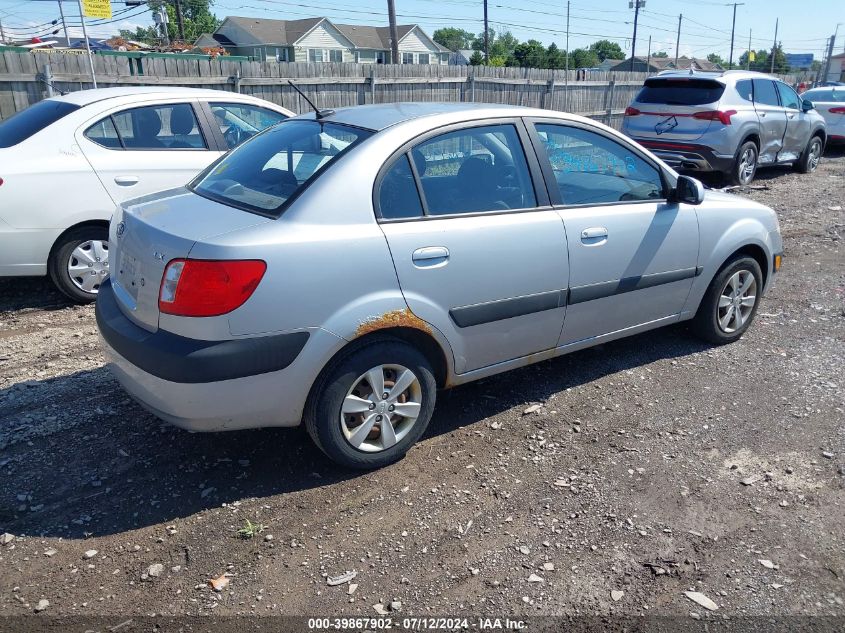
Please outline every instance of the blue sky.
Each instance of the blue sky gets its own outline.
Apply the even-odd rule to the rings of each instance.
[[[838,0],[748,0],[737,9],[735,59],[748,47],[749,28],[754,49],[771,48],[776,18],[780,18],[778,36],[787,52],[811,52],[821,59],[826,40],[841,21],[835,52],[845,51],[845,2]],[[730,45],[732,8],[729,3],[712,0],[647,0],[645,9],[641,10],[636,53],[646,55],[650,35],[653,51],[665,50],[673,55],[679,14],[684,14],[680,54],[703,56],[715,51],[727,58]],[[322,15],[341,23],[386,24],[386,0],[339,0],[333,3],[314,0],[216,0],[212,9],[218,16],[235,15],[292,19]],[[491,27],[509,31],[522,40],[534,38],[548,44],[553,41],[564,48],[566,24],[566,0],[488,0]],[[570,48],[584,46],[597,39],[607,38],[616,41],[630,54],[633,14],[626,0],[571,0]],[[399,23],[417,23],[430,33],[443,26],[454,26],[477,32],[482,30],[482,0],[395,0]],[[50,28],[48,22],[59,17],[58,4],[50,0],[0,0],[0,20],[8,33],[28,35],[39,29]],[[105,36],[119,29],[151,24],[150,14],[141,8],[127,9],[123,3],[113,2],[114,23],[90,27],[94,35]],[[63,5],[69,23],[79,24],[77,2],[66,0]],[[71,36],[80,32],[79,27],[71,27]]]

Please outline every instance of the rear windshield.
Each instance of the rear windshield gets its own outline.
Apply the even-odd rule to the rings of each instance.
[[[0,123],[0,148],[6,148],[14,146],[70,113],[76,110],[81,106],[51,99],[41,101],[14,115]]]
[[[841,90],[825,89],[819,89],[817,90],[810,90],[801,95],[803,98],[812,102],[816,101],[823,102],[845,102],[845,89]]]
[[[289,120],[267,130],[239,146],[197,177],[190,187],[195,193],[225,204],[264,215],[278,216],[286,205],[329,165],[356,144],[372,135],[371,131],[337,124],[300,120]]]
[[[712,80],[689,78],[652,78],[646,80],[642,89],[636,99],[639,103],[646,103],[687,106],[692,106],[713,103],[720,99],[725,89],[724,85]]]

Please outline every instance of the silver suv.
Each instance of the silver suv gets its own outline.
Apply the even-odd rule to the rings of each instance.
[[[626,111],[622,131],[652,151],[674,168],[685,171],[722,172],[736,185],[745,185],[753,180],[758,166],[793,164],[798,171],[806,173],[816,170],[827,140],[824,118],[815,111],[812,102],[803,99],[788,85],[769,75],[749,71],[694,72],[667,71],[646,80],[644,86]]]

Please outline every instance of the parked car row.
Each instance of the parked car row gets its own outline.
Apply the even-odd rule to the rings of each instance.
[[[728,102],[746,88],[729,74],[682,80],[674,75],[649,79],[626,118],[626,130],[643,144],[590,119],[546,110],[475,104],[394,104],[318,111],[276,124],[292,114],[258,100],[212,91],[93,91],[47,100],[0,124],[0,152],[15,153],[16,165],[4,160],[2,221],[1,274],[50,274],[64,292],[79,301],[97,296],[96,317],[111,370],[130,395],[157,416],[190,430],[209,431],[304,424],[318,447],[339,463],[358,468],[375,468],[398,460],[426,430],[439,390],[682,320],[714,345],[734,342],[746,331],[781,265],[782,243],[776,214],[764,206],[717,191],[671,169],[675,153],[697,156],[713,169],[720,155],[699,149],[708,138],[755,146],[754,161],[785,162],[789,123],[774,132],[760,122],[781,113],[763,108],[763,89],[780,96],[781,86],[770,78],[752,90],[741,116]],[[814,170],[826,139],[823,120],[801,105],[810,144],[791,159]],[[49,178],[65,196],[38,196],[38,183]],[[722,129],[739,124],[761,136],[754,141]],[[696,149],[648,146],[663,136]]]

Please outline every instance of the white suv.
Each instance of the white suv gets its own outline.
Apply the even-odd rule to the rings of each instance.
[[[48,273],[62,292],[79,303],[95,300],[100,285],[109,274],[108,222],[117,203],[185,184],[215,159],[248,137],[293,115],[290,111],[260,99],[222,91],[181,88],[135,88],[92,89],[44,100],[0,123],[0,276],[41,276]]]

